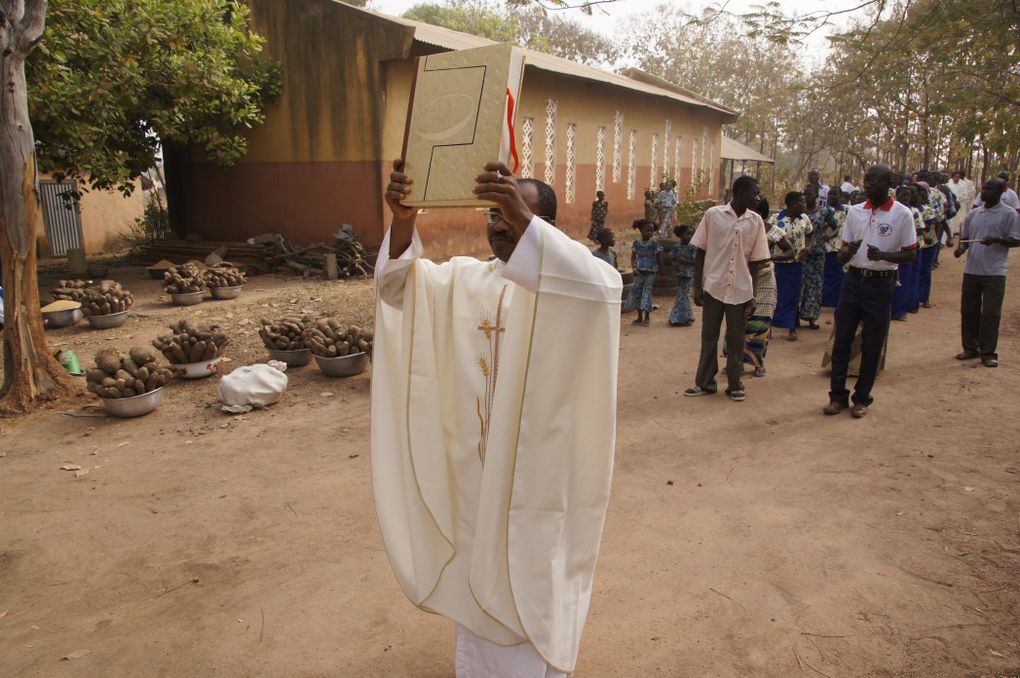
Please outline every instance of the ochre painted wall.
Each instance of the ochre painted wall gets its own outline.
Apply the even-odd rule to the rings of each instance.
[[[79,217],[81,224],[83,245],[86,254],[108,253],[125,249],[127,243],[123,238],[129,235],[136,220],[143,218],[144,208],[144,193],[141,188],[140,181],[136,181],[134,191],[126,197],[118,191],[91,190],[83,193],[78,204]],[[44,258],[49,256],[47,237],[44,228],[37,235],[39,250]],[[39,179],[50,179],[49,175],[43,174]]]
[[[382,198],[392,161],[401,151],[414,56],[439,49],[413,42],[411,29],[329,0],[249,0],[257,29],[267,37],[267,52],[283,64],[285,77],[283,97],[266,111],[266,124],[250,132],[250,153],[233,168],[216,168],[192,152],[182,173],[168,172],[175,222],[210,239],[240,240],[262,232],[277,231],[300,243],[329,239],[341,223],[352,223],[369,246],[379,243],[390,216]],[[610,205],[610,224],[620,229],[643,214],[643,189],[651,183],[650,135],[659,134],[658,165],[661,173],[666,120],[672,121],[666,168],[673,173],[675,137],[682,137],[679,193],[683,196],[691,177],[692,143],[706,133],[715,150],[692,161],[715,177],[705,193],[717,196],[721,114],[670,99],[631,92],[601,83],[527,68],[516,122],[518,146],[523,153],[523,118],[534,118],[533,176],[544,178],[546,99],[557,99],[555,188],[560,200],[559,224],[574,236],[586,233],[595,190],[596,130],[605,126],[605,188]],[[421,231],[450,253],[484,248],[484,219],[477,209],[429,210],[420,216]],[[575,194],[569,202],[565,191],[567,124],[575,124]],[[620,181],[613,182],[614,116],[619,109],[624,114]],[[627,140],[631,129],[637,130],[635,195],[627,198]]]
[[[185,231],[211,239],[242,240],[262,232],[279,232],[299,243],[329,240],[341,224],[350,222],[369,244],[381,238],[382,208],[379,161],[381,151],[384,80],[382,62],[407,55],[411,45],[411,30],[332,0],[249,0],[256,30],[267,38],[266,53],[284,66],[283,96],[267,108],[265,124],[248,132],[249,152],[235,167],[223,168],[203,160],[200,152],[169,156],[180,166],[167,172],[173,222]]]
[[[135,190],[127,197],[116,191],[91,191],[83,195],[80,206],[83,235],[86,254],[101,252],[111,252],[123,249],[126,244],[122,237],[129,234],[135,221],[143,217],[144,209],[144,193],[139,182],[135,181]]]

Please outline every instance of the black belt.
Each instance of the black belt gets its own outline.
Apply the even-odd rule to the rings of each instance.
[[[898,275],[898,270],[881,270],[867,269],[851,266],[848,270],[862,277],[869,278],[891,278]]]

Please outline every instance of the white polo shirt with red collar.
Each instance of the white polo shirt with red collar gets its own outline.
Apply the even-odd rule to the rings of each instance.
[[[856,268],[884,271],[897,270],[898,264],[886,261],[872,261],[867,257],[868,246],[872,245],[883,251],[890,252],[917,249],[917,241],[914,220],[911,210],[891,197],[886,203],[876,208],[872,206],[870,199],[861,204],[851,207],[845,222],[843,239],[845,244],[861,241],[860,247],[850,260],[849,265]]]

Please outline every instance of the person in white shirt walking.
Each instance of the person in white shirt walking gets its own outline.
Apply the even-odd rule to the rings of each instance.
[[[1005,183],[1000,179],[989,179],[983,186],[981,194],[984,203],[969,214],[961,230],[961,241],[954,253],[957,258],[967,253],[961,293],[961,328],[963,351],[955,357],[959,360],[980,359],[986,367],[998,367],[997,343],[1001,309],[1006,287],[1007,262],[1009,250],[1020,245],[1020,214],[1001,203],[1001,197],[1005,190]]]
[[[719,338],[722,321],[726,319],[726,334],[728,394],[735,401],[745,400],[744,386],[741,382],[742,362],[744,352],[746,320],[753,314],[759,268],[771,258],[763,220],[755,210],[759,199],[760,188],[757,180],[749,176],[740,176],[734,182],[732,190],[733,199],[730,203],[708,208],[691,241],[696,248],[693,299],[695,305],[703,307],[701,349],[695,386],[684,391],[684,396],[698,396],[716,393],[717,389]]]
[[[851,175],[845,175],[844,180],[840,187],[841,191],[844,193],[851,194],[859,189],[852,183],[851,179]]]
[[[839,254],[840,264],[850,263],[836,311],[829,402],[823,410],[825,415],[836,415],[850,406],[851,395],[846,385],[852,345],[858,326],[862,324],[860,373],[854,389],[851,412],[854,418],[864,417],[873,400],[871,393],[878,371],[882,349],[889,329],[894,288],[899,264],[912,262],[916,254],[917,245],[914,220],[910,210],[889,196],[893,174],[886,165],[875,165],[864,176],[864,190],[868,197],[865,203],[853,206],[848,213],[844,228],[843,245]]]
[[[1000,202],[1008,207],[1020,212],[1020,197],[1013,189],[1009,188],[1009,173],[1004,170],[998,173],[997,177],[1002,181],[1005,188],[1001,197]],[[974,199],[972,205],[973,208],[979,207],[984,203],[980,192]]]

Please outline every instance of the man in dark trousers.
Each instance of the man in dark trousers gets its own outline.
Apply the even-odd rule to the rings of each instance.
[[[960,243],[954,253],[957,258],[968,252],[964,270],[961,300],[961,325],[963,352],[955,356],[959,361],[980,358],[986,367],[998,367],[996,348],[1001,311],[1006,285],[1007,261],[1009,249],[1020,245],[1020,214],[1000,201],[1007,187],[1005,182],[997,177],[985,182],[980,193],[983,205],[968,213],[961,230]]]
[[[694,387],[684,390],[684,396],[700,396],[717,392],[719,338],[722,321],[726,321],[727,372],[728,386],[726,392],[733,401],[744,401],[745,394],[741,379],[746,320],[753,314],[759,268],[770,256],[763,220],[755,210],[759,199],[760,188],[757,180],[749,176],[740,176],[733,184],[733,200],[728,204],[711,207],[706,211],[691,241],[696,248],[692,301],[703,308],[700,358]]]
[[[843,283],[840,302],[835,311],[835,329],[829,402],[823,411],[827,415],[836,415],[850,406],[850,392],[845,388],[852,345],[861,324],[861,365],[853,396],[852,417],[864,417],[872,400],[871,393],[878,371],[882,349],[885,343],[890,323],[893,294],[899,264],[912,262],[916,254],[917,244],[913,217],[910,210],[890,196],[893,174],[887,166],[877,164],[868,170],[864,178],[865,202],[852,207],[847,215],[839,261],[841,265],[850,264]]]

